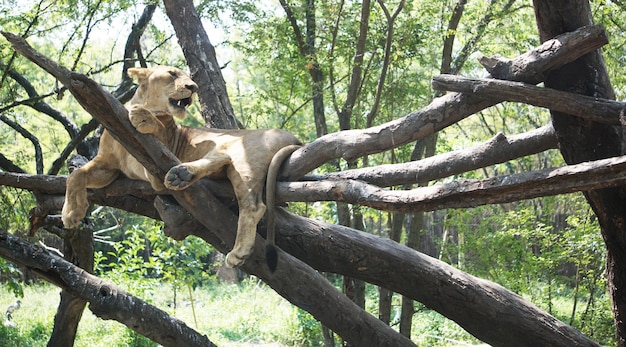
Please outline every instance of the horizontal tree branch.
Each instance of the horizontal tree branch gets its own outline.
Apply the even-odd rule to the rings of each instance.
[[[423,183],[455,175],[545,151],[549,149],[556,149],[558,144],[551,124],[522,134],[507,136],[500,133],[486,142],[473,147],[444,153],[416,161],[404,163],[379,165],[379,166],[334,172],[322,175],[312,176],[306,176],[307,179],[320,180],[334,180],[341,179],[358,180],[382,187],[419,183]]]
[[[482,180],[460,180],[407,190],[388,190],[362,182],[351,180],[332,180],[301,182],[278,182],[278,201],[340,201],[392,212],[410,212],[439,210],[447,208],[464,208],[490,204],[498,204],[539,197],[618,186],[626,184],[626,156],[622,156],[574,165],[495,177]]]
[[[333,133],[323,136],[297,151],[286,161],[282,175],[287,180],[295,180],[323,164],[337,158],[352,160],[365,155],[377,153],[397,147],[427,136],[497,103],[503,100],[485,100],[479,97],[460,93],[452,93],[433,100],[429,105],[406,116],[378,126],[360,130],[350,130]],[[600,26],[587,26],[570,33],[566,33],[544,43],[530,52],[512,60],[492,62],[495,66],[492,71],[497,71],[499,79],[538,83],[549,70],[570,62],[608,43],[604,29]]]
[[[216,346],[206,336],[202,335],[190,328],[180,320],[128,293],[111,283],[92,275],[57,255],[49,252],[41,247],[31,244],[5,232],[0,230],[0,256],[18,264],[24,265],[51,283],[90,303],[89,309],[97,316],[103,319],[113,319],[127,326],[137,332],[165,346]]]
[[[519,82],[514,82],[492,79],[472,78],[450,75],[441,75],[433,77],[433,89],[467,93],[487,99],[492,99],[520,102],[553,110],[584,118],[595,122],[621,125],[618,119],[619,114],[626,108],[626,103],[611,100],[580,95]],[[607,117],[607,115],[614,115],[614,117]]]
[[[340,201],[370,207],[384,211],[401,212],[427,211],[448,208],[476,207],[481,205],[503,203],[532,198],[605,188],[626,183],[626,156],[561,167],[523,173],[494,177],[482,180],[460,180],[407,190],[390,190],[356,180],[339,179],[299,182],[279,182],[277,189],[277,200],[281,202],[296,201]],[[59,176],[32,175],[0,172],[0,184],[47,194],[64,194],[65,177]],[[107,197],[118,196],[136,197],[145,196],[144,200],[151,201],[148,197],[155,194],[148,183],[125,179],[121,179],[100,190],[90,190],[90,200],[108,206]],[[232,191],[228,189],[228,182],[203,180],[210,190],[217,186],[222,197],[232,199]]]

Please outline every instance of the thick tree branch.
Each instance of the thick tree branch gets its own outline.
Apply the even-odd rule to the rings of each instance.
[[[323,136],[297,151],[287,161],[282,175],[288,180],[294,180],[301,177],[313,169],[333,159],[341,158],[352,160],[362,156],[391,149],[430,135],[498,102],[486,101],[478,97],[459,93],[452,93],[436,99],[429,105],[406,116],[378,126],[361,130],[348,130]],[[541,81],[548,70],[569,62],[607,43],[605,32],[600,26],[588,26],[548,41],[526,54],[508,61],[490,60],[494,65],[491,71],[499,73],[498,78],[533,83]]]
[[[596,345],[574,330],[501,287],[490,282],[478,279],[391,241],[358,232],[351,229],[330,225],[280,213],[278,217],[279,246],[318,268],[339,273],[389,287],[395,291],[416,299],[446,315],[483,340],[498,345],[548,345],[555,346]],[[274,276],[267,272],[262,254],[263,244],[258,236],[255,252],[243,267],[247,271],[257,275],[273,287],[276,291],[324,322],[332,322],[331,328],[354,343],[361,345],[405,345],[411,343],[392,334],[386,335],[388,327],[355,307],[347,298],[339,293],[314,271],[284,252],[279,251],[279,266]],[[203,189],[191,189],[182,194],[174,194],[180,203],[202,223],[204,232],[201,236],[222,251],[233,243],[235,217]],[[77,97],[89,100],[91,87],[98,91],[98,86],[77,75],[70,75],[74,79],[59,77],[73,87]],[[85,108],[101,117],[124,116],[125,110],[96,103],[82,102]],[[138,143],[118,136],[125,145],[141,146],[147,143],[151,148],[135,150],[133,154],[142,162],[150,162],[145,152],[162,147],[153,147],[147,138]],[[152,159],[160,164],[147,167],[159,176],[171,163],[171,159],[153,154]],[[393,133],[379,135],[369,132],[374,140],[378,136],[383,136],[382,145],[394,145]],[[432,114],[433,119],[446,117],[447,110],[443,108]],[[338,313],[341,318],[351,314],[351,319],[340,320],[342,324],[336,324],[333,319]],[[131,127],[127,122],[107,122],[122,127]],[[112,98],[99,96],[106,102],[115,103]],[[294,289],[293,283],[307,283]],[[395,123],[397,130],[404,124]],[[110,124],[112,132],[119,130]],[[132,135],[132,130],[121,129]],[[469,102],[479,102],[468,98]]]
[[[507,59],[499,57],[482,57],[478,60],[493,78],[505,80],[523,82],[531,84],[537,84],[545,80],[548,74],[566,63],[572,62],[584,55],[597,49],[608,43],[608,39],[602,25],[589,25],[574,29],[570,32],[563,33],[545,41],[538,47],[524,54],[513,59]]]
[[[341,171],[315,176],[305,176],[311,180],[322,180],[345,179],[358,180],[382,187],[420,183],[424,183],[501,163],[526,156],[557,148],[557,141],[551,124],[519,135],[507,136],[501,133],[486,142],[472,147],[440,154],[416,161],[394,164],[386,164],[373,167]]]
[[[33,245],[3,231],[0,231],[0,256],[27,267],[49,282],[89,302],[91,311],[100,318],[116,320],[143,335],[165,346],[215,346],[209,339],[190,328],[183,322],[161,310],[152,306],[124,291],[116,286],[101,279],[72,264],[64,259],[38,246]]]
[[[579,191],[586,191],[618,186],[626,184],[626,156],[537,171],[494,177],[482,180],[460,180],[407,190],[385,190],[379,187],[353,180],[278,183],[279,191],[288,193],[288,201],[340,201],[392,212],[408,212],[442,210],[448,208],[466,208],[489,204],[498,204],[551,195],[564,194]]]
[[[626,184],[626,156],[567,166],[504,176],[498,176],[482,180],[460,180],[407,190],[388,190],[356,180],[327,180],[304,182],[278,182],[277,200],[281,202],[298,201],[340,201],[375,208],[379,210],[394,212],[410,212],[436,210],[447,208],[461,208],[474,207],[487,204],[497,204],[539,197],[599,189]],[[29,190],[50,195],[63,194],[66,178],[59,176],[32,175],[0,172],[0,184]],[[108,206],[117,203],[109,201],[109,197],[122,196],[126,199],[144,197],[141,201],[150,202],[155,193],[146,182],[121,179],[102,189],[90,191],[90,200]],[[228,190],[228,182],[215,182],[206,180],[202,183],[211,189],[219,188],[219,197],[232,198],[232,191]]]
[[[495,99],[525,103],[561,112],[605,124],[621,125],[619,115],[626,107],[626,102],[621,102],[560,91],[548,88],[542,88],[530,84],[492,79],[471,78],[449,75],[434,76],[432,84],[434,89],[467,93],[487,99]]]
[[[425,255],[393,241],[349,228],[300,217],[287,213],[280,209],[277,214],[277,242],[281,248],[320,270],[357,278],[392,290],[422,303],[456,322],[480,339],[495,346],[599,346],[574,329],[561,322],[522,298],[497,284],[471,276],[443,262]],[[206,240],[208,232],[199,222],[185,218],[185,230],[176,237],[193,234]],[[186,212],[178,206],[169,206],[173,209],[180,209],[181,215]],[[379,344],[370,341],[366,346]]]

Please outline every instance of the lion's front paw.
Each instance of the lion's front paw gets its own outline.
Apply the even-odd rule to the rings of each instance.
[[[225,262],[226,267],[231,268],[237,267],[242,265],[245,261],[245,257],[235,254],[236,252],[232,251],[228,253],[226,257]]]
[[[168,189],[173,190],[181,190],[187,188],[192,181],[195,175],[189,171],[187,167],[183,165],[179,165],[170,169],[165,178],[164,184]]]
[[[140,133],[145,134],[153,134],[159,131],[159,121],[151,114],[149,110],[137,105],[134,105],[129,112],[129,116],[131,123]]]

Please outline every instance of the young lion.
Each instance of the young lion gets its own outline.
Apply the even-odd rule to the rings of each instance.
[[[173,116],[183,119],[198,87],[186,73],[173,67],[158,66],[150,68],[132,68],[127,73],[138,82],[139,86],[134,96],[129,103],[129,119],[140,133],[156,135],[183,163],[170,169],[163,183],[157,180],[106,131],[102,135],[97,156],[83,167],[74,171],[68,178],[64,205],[62,211],[62,220],[66,228],[76,227],[84,217],[88,207],[86,188],[101,188],[108,185],[117,178],[120,172],[130,178],[149,181],[155,190],[182,190],[204,177],[230,179],[239,205],[238,229],[234,249],[226,256],[226,266],[233,267],[240,266],[251,253],[255,241],[256,227],[266,210],[262,195],[266,177],[273,182],[281,161],[300,145],[300,141],[290,133],[277,129],[259,130],[233,130],[184,127],[174,122]],[[270,247],[273,241],[273,230],[268,230],[268,240]],[[267,259],[271,269],[275,266],[275,260]],[[270,168],[270,163],[275,156],[274,167]]]

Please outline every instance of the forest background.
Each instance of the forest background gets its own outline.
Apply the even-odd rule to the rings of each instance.
[[[284,128],[307,143],[329,132],[367,127],[392,120],[427,105],[438,94],[431,87],[432,77],[444,72],[479,78],[485,72],[475,58],[484,55],[518,56],[539,44],[532,5],[524,1],[452,1],[372,2],[366,41],[362,43],[361,80],[352,81],[363,6],[360,2],[329,2],[316,4],[312,23],[310,7],[291,4],[289,13],[279,2],[264,2],[260,8],[254,1],[204,1],[196,4],[213,41],[235,113],[245,128]],[[352,205],[329,203],[290,203],[290,210],[297,214],[350,226],[374,234],[390,237],[479,277],[489,279],[515,291],[602,344],[614,344],[612,321],[604,274],[604,247],[596,220],[581,194],[570,194],[508,204],[410,214],[394,214]],[[123,84],[124,47],[133,27],[150,4],[128,1],[21,1],[2,2],[1,30],[22,34],[43,53],[76,70],[89,75],[111,91]],[[3,158],[2,170],[35,173],[66,174],[67,169],[55,162],[75,131],[92,119],[71,97],[58,92],[59,84],[46,73],[14,55],[8,44],[2,42],[0,57],[2,65],[0,147]],[[222,260],[206,243],[191,239],[178,243],[159,235],[160,224],[109,208],[97,208],[92,214],[93,229],[98,231],[96,274],[103,276],[131,276],[123,280],[156,279],[200,286],[210,280]],[[448,128],[422,142],[353,161],[330,163],[314,173],[322,174],[340,169],[404,162],[483,143],[500,132],[510,136],[545,126],[551,121],[548,111],[517,103],[502,103]],[[620,1],[591,2],[595,21],[604,25],[611,42],[602,49],[618,101],[626,99],[626,78],[620,71],[626,59],[625,4]],[[185,67],[185,61],[160,4],[155,5],[137,59],[148,63]],[[0,228],[25,237],[28,226],[28,213],[35,203],[30,192],[4,186],[0,188],[1,205]],[[482,178],[559,166],[564,163],[558,150],[552,150],[450,178]],[[426,309],[394,295],[390,320],[419,320]],[[4,284],[19,293],[14,266],[0,259]],[[205,124],[196,107],[183,123],[196,126]],[[48,234],[38,232],[36,239],[58,249],[58,241]],[[367,297],[377,302],[390,295],[382,290]],[[356,95],[346,95],[352,82],[360,84]],[[183,276],[173,271],[182,264],[191,271]],[[382,305],[371,305],[376,315],[385,315]],[[339,286],[345,281],[331,277]]]

